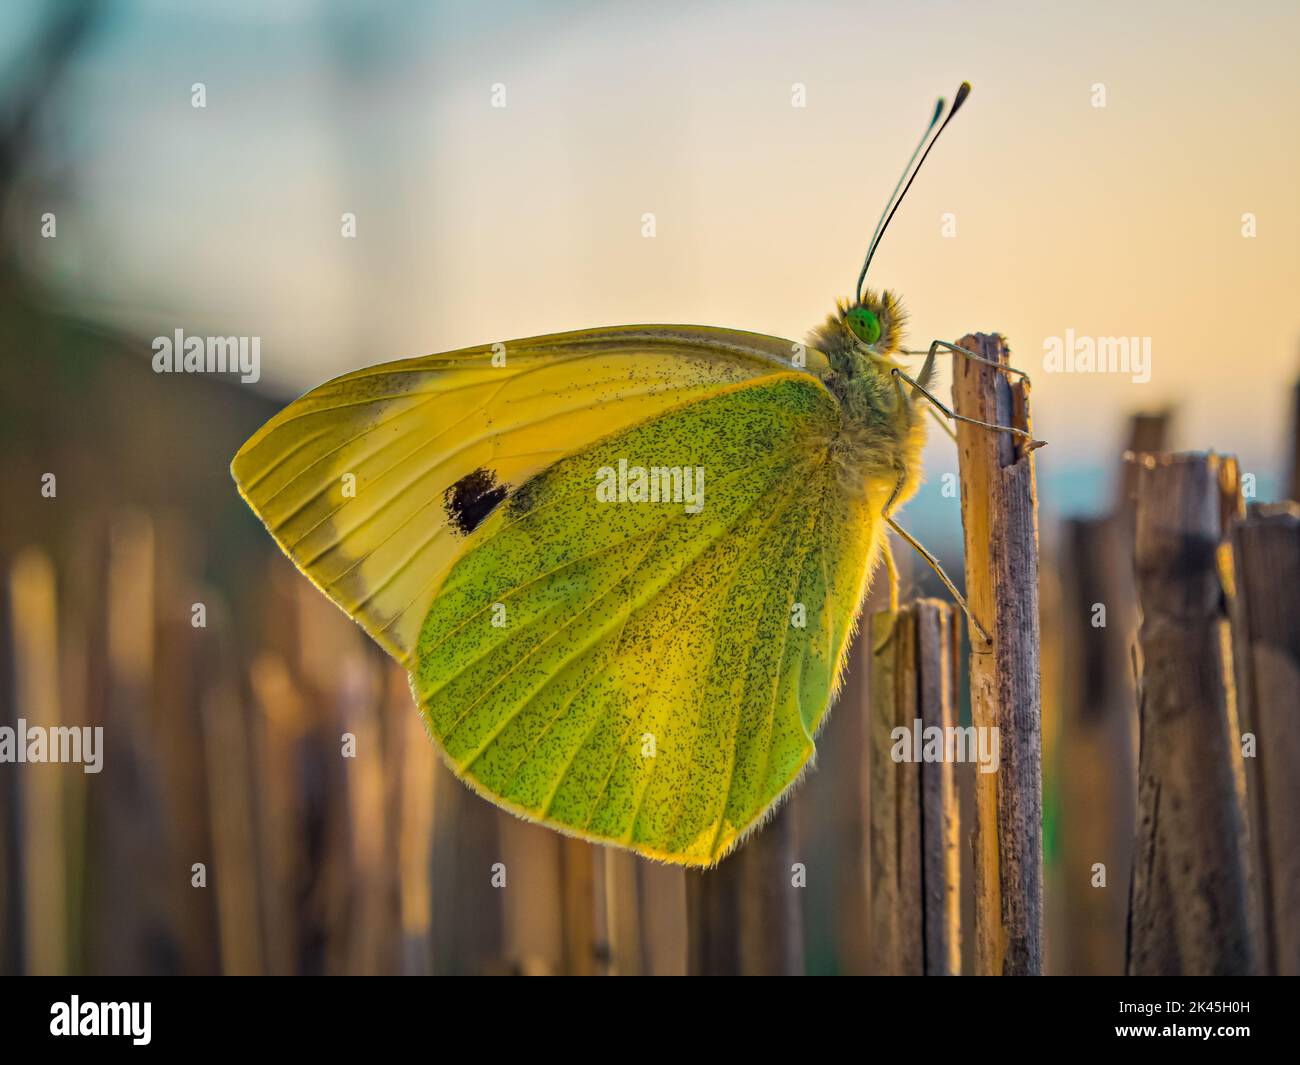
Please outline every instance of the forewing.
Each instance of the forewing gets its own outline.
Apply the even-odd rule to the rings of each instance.
[[[391,363],[348,374],[317,388],[284,409],[244,445],[231,465],[240,491],[283,549],[308,577],[398,659],[406,663],[421,625],[448,572],[471,546],[474,530],[512,491],[559,460],[597,441],[737,383],[788,372],[796,355],[807,359],[809,373],[825,372],[824,357],[788,341],[739,331],[689,326],[631,326],[553,335]]]

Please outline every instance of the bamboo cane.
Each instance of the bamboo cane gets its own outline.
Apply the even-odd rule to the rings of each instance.
[[[1042,973],[1043,904],[1042,839],[1041,710],[1039,659],[1037,507],[1033,453],[1013,435],[959,422],[957,426],[967,593],[970,608],[992,636],[992,645],[983,648],[974,633],[970,669],[972,719],[976,728],[999,730],[1000,771],[978,775],[976,784],[975,941],[976,971],[981,974],[1029,975]],[[1028,383],[984,363],[954,355],[954,407],[959,416],[1031,432]],[[958,343],[993,364],[1009,364],[1009,349],[997,334],[972,334]]]

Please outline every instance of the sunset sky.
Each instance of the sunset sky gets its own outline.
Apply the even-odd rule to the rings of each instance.
[[[1267,497],[1281,468],[1289,387],[1300,372],[1300,5],[945,3],[386,4],[288,3],[271,15],[253,0],[189,4],[139,1],[117,5],[82,56],[59,108],[61,156],[45,160],[31,208],[59,212],[59,240],[24,243],[26,261],[73,310],[149,337],[174,331],[261,336],[262,387],[286,398],[363,363],[612,322],[701,322],[801,338],[851,287],[878,215],[938,96],[969,78],[975,90],[918,179],[878,253],[869,283],[899,291],[910,311],[913,346],[979,329],[1005,331],[1020,365],[1032,374],[1044,498],[1069,510],[1099,501],[1128,412],[1175,405],[1177,445],[1237,452]],[[1044,374],[1042,353],[1065,335],[1150,338],[1150,382],[1124,374]],[[939,474],[956,463],[942,438],[929,448],[930,483],[915,505],[931,522]],[[0,38],[21,37],[24,5],[5,5]],[[356,213],[357,239],[340,236],[341,213]],[[205,83],[207,108],[191,107],[192,83]],[[655,214],[656,236],[642,237],[644,213]],[[506,107],[491,106],[495,84],[505,86]],[[806,107],[791,106],[796,83],[805,86]],[[1241,235],[1248,212],[1258,235]]]

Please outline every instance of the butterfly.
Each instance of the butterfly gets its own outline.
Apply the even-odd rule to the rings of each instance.
[[[873,568],[888,555],[885,526],[918,485],[925,428],[918,401],[927,398],[938,340],[914,378],[898,363],[905,315],[895,295],[862,288],[871,257],[920,165],[970,87],[964,82],[941,126],[942,99],[877,225],[855,292],[803,344],[731,329],[676,325],[616,326],[493,344],[361,369],[316,388],[273,417],[235,456],[231,470],[242,495],[296,566],[404,666],[429,733],[453,772],[475,792],[524,818],[664,862],[712,866],[766,818],[806,769],[835,694]]]

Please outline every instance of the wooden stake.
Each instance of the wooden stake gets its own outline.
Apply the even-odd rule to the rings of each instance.
[[[809,974],[866,976],[872,971],[868,927],[868,811],[871,639],[866,619],[888,605],[889,582],[878,574],[862,607],[864,621],[849,650],[840,693],[817,738],[816,770],[807,774],[798,789],[796,809],[798,817],[799,859],[816,872],[802,891],[805,953],[812,963]],[[895,549],[895,565],[902,570],[912,552],[904,543],[904,552]],[[900,585],[906,586],[906,579],[900,571]]]
[[[402,779],[399,848],[400,878],[400,952],[401,972],[405,975],[429,975],[432,971],[432,831],[434,819],[434,786],[438,755],[427,735],[420,714],[412,707],[406,675],[394,668],[388,678],[387,714],[404,732],[401,769]]]
[[[1294,501],[1300,502],[1300,381],[1292,389],[1292,407],[1289,480],[1288,489],[1288,498]]]
[[[602,957],[597,930],[597,908],[599,904],[595,883],[596,847],[588,842],[565,836],[562,841],[563,912],[565,971],[566,975],[589,976],[601,974],[608,960]]]
[[[1137,604],[1132,569],[1133,510],[1139,466],[1126,460],[1121,465],[1110,513],[1066,521],[1059,569],[1062,599],[1061,622],[1057,627],[1064,673],[1059,695],[1061,718],[1052,769],[1058,785],[1061,848],[1058,922],[1061,946],[1054,968],[1069,975],[1120,975],[1124,972],[1128,902],[1125,885],[1132,862],[1133,829],[1136,818],[1137,705],[1132,662],[1137,623]],[[1130,418],[1124,454],[1164,450],[1173,415],[1170,411],[1140,412]],[[1098,881],[1099,866],[1104,866],[1105,887]]]
[[[24,938],[25,970],[28,975],[66,975],[68,971],[66,848],[63,775],[81,771],[80,767],[41,766],[4,767],[6,772],[17,774],[21,786],[22,896],[24,907]],[[38,548],[27,548],[15,558],[9,578],[10,626],[14,639],[14,708],[30,729],[45,729],[50,737],[60,724],[58,640],[55,572],[49,557]],[[50,738],[53,749],[59,740]]]
[[[1236,591],[1232,604],[1235,664],[1242,732],[1251,744],[1253,757],[1244,758],[1251,828],[1262,906],[1263,942],[1267,972],[1280,975],[1300,976],[1300,801],[1300,659],[1300,504],[1252,507],[1249,516],[1233,525],[1232,538]]]
[[[802,975],[804,966],[801,888],[794,884],[797,855],[797,814],[793,797],[782,804],[771,820],[713,869],[686,871],[686,902],[688,931],[687,962],[690,975]]]
[[[1061,572],[1063,607],[1058,627],[1065,676],[1060,693],[1061,722],[1052,769],[1058,786],[1061,850],[1059,869],[1061,953],[1053,956],[1053,969],[1071,975],[1123,975],[1128,907],[1126,885],[1132,862],[1133,830],[1136,816],[1137,714],[1132,658],[1137,622],[1132,570],[1132,516],[1122,511],[1104,516],[1074,519],[1065,523]]]
[[[895,728],[902,728],[913,738],[918,719],[922,731],[934,727],[946,729],[956,726],[958,634],[951,608],[942,601],[927,599],[908,604],[898,613],[883,611],[872,616],[872,711],[870,723],[870,933],[875,973],[886,975],[959,975],[961,968],[959,886],[958,813],[953,762],[920,762],[923,751],[913,748],[910,761],[894,761]]]
[[[153,681],[154,698],[149,730],[158,767],[165,832],[158,844],[166,846],[168,866],[189,870],[196,861],[211,861],[210,819],[200,711],[204,689],[196,656],[201,647],[193,607],[201,603],[205,611],[213,590],[204,589],[193,580],[202,546],[193,526],[175,514],[165,511],[158,519],[156,536],[156,645]],[[166,906],[177,955],[177,971],[186,975],[215,975],[220,971],[214,890],[193,888],[190,875],[169,877]],[[77,619],[71,617],[61,624],[69,674],[79,673],[74,648],[81,642]],[[84,681],[78,676],[64,705],[77,707],[84,699]],[[83,587],[65,570],[63,579],[84,596]]]
[[[199,649],[196,655],[206,683],[200,704],[211,835],[211,856],[204,855],[209,887],[215,894],[221,972],[227,975],[261,975],[265,973],[258,889],[253,770],[249,753],[248,712],[242,703],[236,678],[237,664],[228,612],[220,598],[212,594],[208,601],[208,627],[195,635]]]
[[[604,870],[604,898],[610,957],[610,975],[638,976],[644,973],[644,954],[639,915],[640,904],[637,865],[641,859],[632,852],[614,848],[602,848],[600,854]]]
[[[794,885],[795,865],[798,861],[797,795],[787,798],[769,822],[743,844],[736,858],[742,869],[742,888],[739,900],[741,974],[746,975],[803,975],[805,965],[802,918],[802,886]]]
[[[981,974],[1029,975],[1042,973],[1042,809],[1037,512],[1033,457],[1018,437],[961,422],[957,423],[967,594],[971,610],[992,635],[992,646],[982,648],[974,632],[970,669],[972,716],[975,727],[999,730],[1000,766],[998,773],[976,774],[975,947],[976,971]],[[955,354],[953,377],[954,406],[958,415],[1032,432],[1026,383],[995,368]],[[1000,335],[972,334],[958,344],[994,363],[1009,363],[1009,350]]]
[[[711,975],[737,975],[739,971],[739,932],[735,901],[738,894],[740,867],[733,852],[716,868],[701,870],[690,869],[686,873],[686,893],[688,932],[688,974],[696,976]]]
[[[503,956],[507,972],[530,976],[556,975],[563,972],[564,952],[562,852],[563,836],[545,827],[512,816],[500,821],[500,843],[503,861],[508,871],[507,887],[500,892],[503,924]]]
[[[23,948],[25,914],[21,887],[24,865],[23,859],[22,792],[17,773],[7,771],[0,774],[0,975],[14,975],[24,971]],[[14,638],[14,624],[8,560],[0,553],[0,694],[0,727],[16,728]]]
[[[435,975],[478,975],[502,972],[502,912],[501,889],[493,886],[494,866],[501,861],[500,818],[513,817],[473,794],[440,760],[436,768],[432,849],[432,932]]]
[[[656,976],[664,975],[679,976],[687,974],[686,869],[638,858],[638,895],[640,906],[640,922],[644,952],[643,962],[645,975]]]
[[[250,770],[257,789],[253,810],[256,828],[258,896],[262,917],[264,966],[267,975],[290,975],[298,971],[300,954],[296,916],[301,880],[301,850],[305,832],[297,816],[297,797],[303,784],[297,773],[297,747],[303,714],[302,701],[292,682],[286,663],[274,651],[262,651],[250,668]],[[360,942],[369,928],[364,916],[355,918],[348,931],[358,930],[350,942]],[[345,972],[361,971],[370,976],[361,958],[354,959],[359,969],[345,968]],[[355,786],[346,793],[350,801],[357,803]],[[371,738],[358,730],[358,744],[365,743]],[[346,759],[343,764],[349,771],[358,759]],[[350,722],[348,727],[357,730],[358,726]],[[348,776],[351,784],[357,774]]]
[[[1123,455],[1160,452],[1167,448],[1173,414],[1171,410],[1138,412],[1130,418],[1128,437]],[[1119,481],[1114,506],[1114,512],[1132,511],[1139,473],[1138,465],[1123,460],[1120,469]]]
[[[1143,666],[1140,706],[1139,816],[1130,904],[1127,970],[1132,975],[1246,974],[1254,970],[1246,857],[1243,774],[1224,598],[1232,577],[1222,566],[1228,522],[1241,510],[1236,460],[1212,454],[1139,455],[1135,558],[1141,618],[1139,637]]]
[[[115,512],[107,524],[106,625],[107,672],[104,693],[104,765],[110,769],[86,784],[88,860],[95,887],[86,895],[87,968],[90,972],[123,975],[156,973],[178,955],[165,912],[172,875],[179,875],[160,842],[167,828],[153,727],[156,638],[156,548],[154,519],[145,512],[132,509]]]

